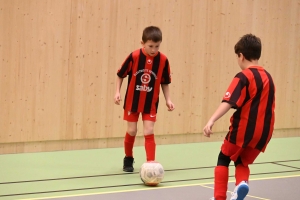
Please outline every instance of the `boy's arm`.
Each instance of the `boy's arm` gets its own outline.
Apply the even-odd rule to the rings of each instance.
[[[165,98],[166,104],[168,108],[168,111],[171,111],[175,109],[175,106],[172,102],[170,98],[169,89],[169,85],[167,84],[161,84],[161,87]]]
[[[214,113],[209,120],[203,129],[203,132],[206,137],[210,137],[210,134],[212,134],[212,128],[214,124],[214,122],[215,122],[225,114],[226,114],[231,107],[232,107],[231,104],[230,104],[226,102],[222,102]]]
[[[123,80],[123,78],[121,78],[118,76],[117,75],[116,86],[116,91],[114,99],[115,104],[120,105],[121,97],[120,92]]]

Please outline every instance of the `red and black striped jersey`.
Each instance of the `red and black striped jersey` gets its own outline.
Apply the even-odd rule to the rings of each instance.
[[[160,85],[167,84],[171,83],[170,69],[169,62],[166,56],[160,52],[159,52],[153,57],[145,53],[143,48],[140,49],[136,50],[129,55],[123,63],[117,74],[120,78],[124,78],[128,75],[128,83],[124,103],[124,109],[133,112],[152,113],[156,115],[159,101]]]
[[[236,75],[232,81],[222,101],[231,104],[236,110],[233,114],[230,120],[230,127],[225,139],[234,144],[242,148],[249,147],[264,151],[271,138],[274,129],[275,115],[274,111],[275,107],[275,86],[271,75],[263,68],[259,66],[251,66]]]

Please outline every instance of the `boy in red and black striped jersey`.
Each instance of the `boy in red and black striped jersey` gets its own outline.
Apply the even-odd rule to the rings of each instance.
[[[116,89],[116,93],[114,98],[115,104],[119,105],[121,100],[120,90],[124,78],[128,75],[128,83],[124,103],[124,118],[127,122],[127,130],[124,141],[125,156],[123,162],[123,171],[128,172],[134,172],[133,164],[134,160],[133,155],[133,149],[136,133],[137,135],[137,124],[140,113],[141,113],[143,122],[143,130],[145,141],[145,148],[147,161],[155,161],[155,155],[156,145],[153,131],[154,127],[159,100],[160,86],[161,86],[166,102],[169,111],[176,109],[170,98],[169,87],[171,80],[169,61],[165,55],[158,51],[162,40],[162,32],[158,27],[150,26],[144,29],[141,42],[142,48],[133,51],[125,60],[117,73]]]
[[[215,176],[214,195],[214,200],[226,200],[226,196],[228,180],[228,168],[231,161],[234,161],[235,169],[236,186],[232,194],[231,200],[243,200],[249,190],[248,184],[250,172],[248,165],[253,163],[260,152],[264,152],[272,136],[275,116],[274,112],[275,106],[275,87],[271,76],[262,66],[257,65],[261,54],[261,40],[257,37],[251,34],[246,34],[237,43],[234,48],[237,57],[237,61],[242,71],[237,74],[232,81],[223,98],[222,102],[205,126],[203,130],[205,136],[210,137],[214,123],[221,117],[231,108],[236,109],[230,120],[230,124],[229,131],[226,136],[223,143],[218,157],[218,161],[214,171]]]

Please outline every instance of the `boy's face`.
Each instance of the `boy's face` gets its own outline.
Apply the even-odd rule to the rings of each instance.
[[[162,41],[156,42],[151,41],[153,40],[149,40],[144,43],[142,40],[141,43],[146,53],[150,56],[155,56],[158,52],[161,42]]]

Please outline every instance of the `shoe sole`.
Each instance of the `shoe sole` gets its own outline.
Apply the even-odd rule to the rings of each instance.
[[[247,195],[249,191],[249,187],[246,185],[242,185],[238,188],[237,193],[237,199],[235,200],[244,200],[244,199]]]
[[[129,170],[123,169],[124,172],[133,172],[134,170],[135,169]]]

